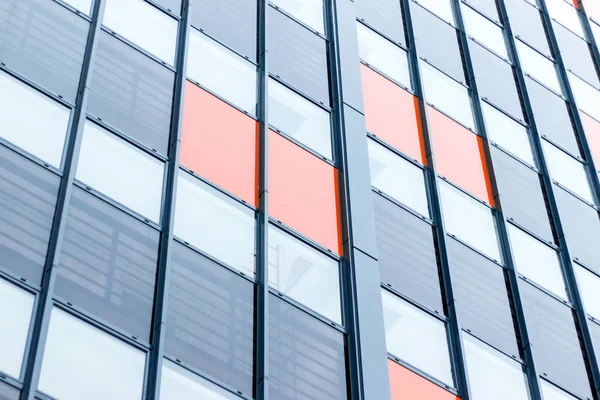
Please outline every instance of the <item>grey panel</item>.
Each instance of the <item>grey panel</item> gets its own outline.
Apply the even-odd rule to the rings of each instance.
[[[398,43],[406,47],[406,41],[400,0],[380,0],[376,1],[370,0],[357,0],[357,17],[381,33]]]
[[[552,23],[553,27],[561,55],[566,68],[595,87],[600,89],[600,82],[596,68],[592,59],[590,47],[588,43],[558,23]]]
[[[165,8],[169,10],[173,13],[180,16],[181,12],[182,0],[154,0],[154,2]]]
[[[273,295],[269,295],[269,339],[270,395],[273,400],[348,400],[346,378],[345,343],[344,335],[340,332]]]
[[[512,66],[475,42],[469,41],[469,47],[475,75],[480,96],[486,98],[491,102],[514,117],[520,120],[524,119],[520,96],[518,91]]]
[[[11,386],[8,385],[3,383],[0,383],[0,400],[19,400],[20,395],[20,391]]]
[[[269,68],[271,73],[278,76],[283,80],[310,97],[328,106],[330,105],[329,85],[327,55],[327,45],[326,41],[272,7],[268,7],[268,16],[269,20],[268,33]]]
[[[468,329],[477,337],[511,355],[519,357],[519,346],[517,340],[512,310],[507,289],[505,270],[452,238],[448,238],[447,243],[448,257],[458,317],[461,328]]]
[[[138,338],[142,341],[149,342],[151,328],[159,239],[159,232],[154,229],[79,188],[74,186],[70,203],[56,280],[55,293],[59,296]]]
[[[56,204],[60,178],[14,152],[0,145],[0,227],[0,266],[36,284],[41,284],[42,277]]]
[[[565,101],[530,78],[525,78],[527,90],[533,111],[537,128],[539,133],[546,136],[552,141],[573,154],[580,155],[577,139],[576,139],[570,114],[567,108]]]
[[[169,289],[166,343],[166,353],[234,388],[249,396],[253,394],[254,356],[253,342],[254,334],[254,284],[242,278],[180,243],[173,242],[172,269]]]
[[[553,231],[546,202],[546,198],[542,188],[539,174],[516,160],[502,151],[492,146],[491,151],[495,174],[502,205],[502,210],[507,218],[512,218],[516,222],[547,241],[555,242]]]
[[[473,8],[479,11],[494,21],[499,22],[499,16],[497,7],[496,0],[466,0],[466,4],[470,5]]]
[[[343,102],[351,106],[360,112],[364,110],[362,91],[362,83],[360,71],[360,61],[358,49],[358,43],[356,21],[356,6],[354,2],[350,0],[338,0],[336,5],[338,28],[337,33],[339,40],[339,67],[341,76],[342,98]]]
[[[9,67],[48,90],[63,97],[71,103],[75,103],[89,27],[89,23],[55,2],[46,0],[2,0],[0,4],[0,60]]]
[[[520,286],[527,327],[532,345],[534,357],[539,374],[544,374],[567,389],[585,398],[593,398],[577,330],[573,316],[572,309],[558,301],[524,281],[520,281]]]
[[[416,43],[419,57],[426,59],[431,64],[455,79],[461,82],[466,82],[464,71],[461,51],[459,46],[457,33],[456,29],[427,10],[411,0],[410,7]]]
[[[396,290],[430,309],[438,311],[440,315],[444,315],[436,248],[431,225],[423,221],[381,196],[374,195],[375,220],[381,277],[382,282],[389,284]]]
[[[514,35],[521,39],[544,54],[551,55],[551,53],[543,21],[539,10],[524,0],[504,0],[506,7],[509,20]]]
[[[599,255],[600,243],[600,219],[597,211],[562,189],[554,185],[554,191],[564,233],[565,234],[571,257],[577,258],[584,264],[597,273],[600,273],[600,259]]]
[[[160,153],[166,154],[169,136],[174,83],[174,73],[102,30],[99,35],[95,63],[92,68],[91,87],[87,111],[148,148],[154,149]]]
[[[257,16],[258,6],[257,0],[193,0],[190,9],[190,21],[192,25],[202,30],[223,44],[253,61],[257,60]]]
[[[600,326],[598,323],[594,322],[588,320],[588,324],[592,341],[596,355],[596,362],[600,367],[600,358],[599,360],[600,354]]]

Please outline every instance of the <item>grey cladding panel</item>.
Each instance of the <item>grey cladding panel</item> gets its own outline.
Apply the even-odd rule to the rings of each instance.
[[[254,284],[231,272],[207,258],[178,242],[173,242],[172,269],[169,289],[166,343],[165,352],[187,364],[252,397],[254,369],[253,365],[254,353],[253,343],[254,333]]]
[[[89,23],[55,2],[46,0],[1,0],[0,5],[0,61],[15,71],[53,93],[61,95],[71,103],[75,103],[89,27]]]
[[[20,396],[20,392],[16,389],[11,386],[8,385],[3,383],[0,383],[0,400],[19,400]]]
[[[396,42],[406,46],[406,41],[403,22],[401,4],[400,0],[380,0],[376,1],[370,0],[357,0],[357,17],[375,29]]]
[[[142,341],[149,343],[152,318],[159,240],[159,232],[78,187],[74,187],[70,203],[56,281],[55,291],[57,295],[97,316],[111,324],[135,336]]]
[[[36,284],[40,284],[44,267],[55,209],[60,181],[59,177],[12,151],[0,145],[0,227],[0,267],[10,271]]]
[[[551,53],[542,18],[539,10],[524,0],[504,0],[512,30],[515,35],[544,54],[549,56]]]
[[[391,285],[396,290],[430,309],[438,311],[440,315],[444,314],[441,291],[436,248],[431,225],[421,220],[390,201],[379,195],[375,194],[373,199],[375,215],[376,236],[379,258],[379,264],[382,282]]]

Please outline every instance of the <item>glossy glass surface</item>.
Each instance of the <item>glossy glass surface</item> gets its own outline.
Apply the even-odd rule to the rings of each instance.
[[[48,334],[42,364],[38,389],[60,400],[78,400],[84,398],[92,400],[103,400],[108,398],[116,400],[137,400],[142,398],[145,363],[145,353],[132,347],[108,334],[59,309],[54,307],[51,314]]]
[[[373,140],[368,140],[368,147],[370,164],[371,184],[375,187],[393,198],[424,216],[429,217],[428,205],[424,174],[423,170],[403,159]]]
[[[594,201],[589,184],[585,167],[582,163],[571,157],[546,141],[542,141],[545,155],[549,169],[553,179],[573,192],[589,202],[594,204]]]
[[[486,103],[482,101],[482,109],[485,120],[488,139],[500,146],[527,163],[532,166],[536,166],[532,150],[529,135],[525,127]]]
[[[0,317],[4,324],[5,328],[0,331],[0,353],[3,355],[0,358],[0,371],[9,375],[16,379],[20,378],[24,355],[28,337],[29,330],[35,298],[34,295],[23,290],[3,279],[0,279],[0,304],[5,305],[0,308]]]
[[[563,0],[545,0],[549,15],[570,30],[581,37],[585,37],[579,18],[577,9],[571,4]]]
[[[600,82],[596,68],[592,56],[589,45],[585,40],[581,38],[559,24],[553,23],[554,32],[561,54],[566,69],[572,72],[596,88],[600,88]]]
[[[432,12],[442,19],[451,24],[454,25],[455,23],[451,2],[450,0],[418,0],[418,3]]]
[[[592,156],[595,162],[596,168],[600,168],[600,123],[586,114],[584,113],[580,113],[581,120],[585,131],[585,133]]]
[[[174,234],[180,238],[228,265],[250,276],[254,275],[254,234],[254,215],[253,211],[185,172],[179,171],[175,217]]]
[[[579,288],[584,304],[587,313],[595,318],[600,320],[600,277],[586,269],[574,263],[574,269],[577,279]]]
[[[220,97],[251,114],[256,112],[257,92],[257,75],[255,66],[241,57],[195,29],[190,29],[189,46],[187,65],[187,76]]]
[[[66,3],[72,6],[78,10],[81,11],[87,15],[89,15],[93,1],[94,0],[65,0]]]
[[[236,400],[240,398],[198,375],[197,375],[169,360],[164,359],[162,368],[161,377],[160,398],[163,400],[200,399],[207,400]]]
[[[515,42],[522,67],[525,73],[528,74],[557,93],[562,94],[562,90],[557,76],[556,67],[554,63],[520,41],[516,40]]]
[[[461,5],[462,15],[467,33],[478,41],[497,54],[506,59],[508,59],[508,55],[504,38],[503,29],[499,27],[489,20],[467,6]]]
[[[279,291],[337,323],[341,325],[342,320],[341,305],[339,267],[338,262],[270,224],[269,229],[269,253],[268,257],[269,273],[269,285]]]
[[[466,4],[467,4],[480,12],[485,15],[489,18],[497,22],[499,18],[496,2],[496,0],[466,0]],[[464,13],[463,16],[464,19]]]
[[[271,2],[299,20],[314,29],[318,32],[324,35],[325,34],[323,8],[323,0],[272,0]]]
[[[576,400],[578,399],[572,396],[555,386],[551,384],[544,380],[541,380],[541,385],[542,393],[544,400]]]
[[[519,38],[544,54],[550,56],[551,53],[540,11],[525,0],[504,0],[513,33],[519,36]]]
[[[597,106],[600,104],[600,91],[596,89],[569,72],[569,81],[578,107],[596,119],[600,121],[600,107]]]
[[[396,42],[405,46],[406,42],[401,4],[396,0],[380,0],[376,1],[364,0],[358,0],[356,6],[356,12],[358,19],[375,28],[375,29]]]
[[[382,298],[387,350],[390,353],[450,386],[454,386],[452,371],[449,356],[448,341],[444,323],[426,314],[415,307],[386,291],[382,291]]]
[[[391,400],[431,399],[440,400],[461,400],[453,394],[445,390],[406,368],[388,359],[388,368],[390,379]]]

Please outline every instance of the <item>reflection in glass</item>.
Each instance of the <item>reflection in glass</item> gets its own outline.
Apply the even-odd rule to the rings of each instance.
[[[271,2],[307,25],[313,28],[320,33],[324,35],[325,31],[324,27],[323,4],[323,0],[271,0]]]
[[[508,55],[502,29],[469,7],[461,3],[462,14],[467,32],[478,41],[502,57],[508,60]]]
[[[560,150],[546,141],[542,141],[543,148],[550,172],[553,179],[592,204],[594,202],[587,176],[585,166],[575,159]]]
[[[545,1],[550,17],[557,20],[561,24],[579,36],[585,38],[584,32],[580,22],[577,9],[572,5],[563,0],[545,0]]]
[[[26,346],[35,297],[34,295],[19,288],[3,279],[0,279],[0,304],[4,305],[0,309],[0,319],[4,327],[0,332],[0,371],[9,375],[16,379],[20,378],[22,364]]]
[[[562,94],[562,90],[557,75],[555,67],[555,63],[545,57],[517,39],[515,42],[520,60],[524,71],[543,84],[557,93]]]
[[[572,396],[555,386],[544,380],[541,380],[541,386],[543,398],[545,400],[576,400],[578,399]]]
[[[600,277],[577,264],[573,264],[580,291],[587,313],[595,318],[600,320]]]
[[[450,0],[418,0],[417,3],[428,9],[442,19],[449,23],[453,25],[455,24],[454,17]]]
[[[160,400],[176,400],[191,399],[214,400],[239,400],[239,397],[214,384],[198,375],[195,374],[186,369],[181,367],[167,359],[163,359],[160,394]]]
[[[489,139],[530,165],[535,167],[535,163],[527,130],[525,127],[484,102],[482,102],[482,109],[486,123],[487,134]]]
[[[577,105],[579,108],[598,120],[600,120],[600,91],[596,89],[571,73],[568,73],[570,85],[573,91]]]

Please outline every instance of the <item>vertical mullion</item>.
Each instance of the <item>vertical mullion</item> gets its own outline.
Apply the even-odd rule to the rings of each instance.
[[[402,0],[407,28],[410,70],[418,103],[419,115],[426,157],[427,169],[425,167],[429,197],[431,201],[431,209],[436,233],[435,237],[438,249],[440,265],[442,274],[442,283],[448,314],[448,328],[451,346],[452,363],[457,381],[457,389],[462,400],[467,400],[471,399],[468,377],[466,370],[466,359],[460,327],[457,316],[456,302],[454,296],[446,244],[447,234],[443,219],[440,196],[439,183],[437,176],[432,138],[430,132],[428,113],[428,108],[421,76],[420,61],[413,29],[413,23],[410,8],[410,0]]]
[[[179,153],[180,153],[187,65],[187,46],[190,28],[189,15],[193,0],[183,0],[181,16],[178,27],[178,42],[176,50],[176,70],[171,125],[171,130],[167,166],[166,180],[163,207],[162,233],[158,259],[158,268],[155,294],[154,313],[151,336],[151,348],[149,354],[146,392],[146,398],[152,400],[160,398],[160,384],[167,326],[168,300],[174,227],[176,194],[179,166]]]
[[[76,100],[69,131],[64,158],[63,175],[59,188],[54,218],[52,223],[50,239],[43,272],[42,284],[32,325],[32,336],[23,379],[23,390],[20,399],[27,400],[34,400],[39,381],[43,357],[53,304],[53,295],[56,278],[56,269],[59,263],[59,256],[64,234],[68,210],[75,174],[75,165],[81,146],[81,139],[85,123],[86,115],[85,111],[89,95],[89,86],[91,74],[91,68],[95,54],[98,34],[100,30],[105,4],[104,0],[95,0],[91,14],[91,23],[89,29]]]

